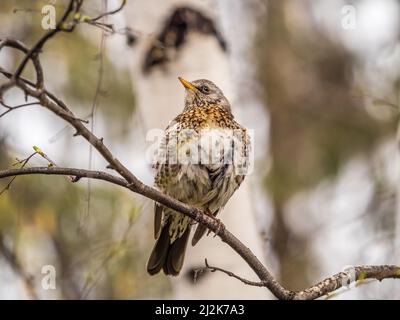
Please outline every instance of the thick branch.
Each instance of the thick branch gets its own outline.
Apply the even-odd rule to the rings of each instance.
[[[367,279],[375,279],[380,281],[391,278],[396,279],[400,279],[400,266],[392,265],[383,265],[379,266],[358,266],[353,269],[354,273],[353,276],[347,272],[340,272],[304,290],[297,292],[292,299],[301,300],[312,300],[323,296],[335,291],[343,286],[347,286],[353,282],[360,281]]]
[[[218,236],[242,257],[271,291],[274,295],[280,299],[290,299],[294,294],[280,285],[252,252],[251,250],[242,243],[222,225],[222,228],[219,223],[197,208],[193,208],[160,192],[154,188],[145,185],[135,178],[134,183],[101,171],[94,171],[79,169],[55,167],[40,167],[34,168],[13,169],[0,171],[0,178],[3,178],[17,175],[34,174],[65,175],[71,175],[82,178],[90,178],[104,180],[122,186],[173,209],[187,215],[196,221],[206,225],[212,232],[218,232]],[[123,168],[121,170],[124,174]]]
[[[287,299],[300,300],[313,300],[324,296],[334,292],[344,286],[348,286],[352,283],[369,279],[373,279],[381,281],[384,279],[400,279],[400,266],[392,265],[381,265],[379,266],[357,266],[350,269],[346,272],[340,272],[312,286],[300,291],[292,292],[290,296],[287,296]],[[205,267],[195,270],[195,278],[200,274],[208,270],[212,272],[219,271],[226,274],[231,277],[235,278],[247,285],[259,287],[268,287],[264,281],[260,281],[256,282],[245,279],[228,270],[209,265],[206,258],[205,263]]]
[[[205,270],[215,271],[219,271],[237,279],[248,285],[263,287],[267,287],[277,298],[282,299],[310,300],[319,298],[353,282],[369,279],[375,279],[380,280],[391,278],[395,279],[400,277],[400,267],[393,265],[371,266],[363,266],[353,267],[354,275],[349,272],[341,272],[330,277],[304,290],[295,292],[288,290],[283,287],[274,279],[249,248],[245,247],[236,237],[223,227],[218,234],[222,240],[232,247],[238,253],[239,253],[260,278],[261,282],[256,282],[245,279],[229,271],[218,267],[210,266],[207,261],[204,269],[198,270],[201,272]],[[204,224],[213,231],[217,232],[220,227],[216,221],[200,211],[170,197],[153,188],[147,186],[142,190],[138,190],[136,186],[129,183],[124,179],[102,171],[96,171],[72,168],[50,167],[33,167],[29,168],[12,169],[0,171],[0,178],[13,177],[20,175],[38,174],[75,176],[81,178],[89,178],[106,181],[138,193],[189,216],[199,222]]]

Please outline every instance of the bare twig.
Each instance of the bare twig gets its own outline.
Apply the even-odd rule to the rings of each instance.
[[[96,17],[91,19],[92,23],[93,22],[97,21],[107,16],[113,15],[119,12],[123,9],[126,4],[126,0],[122,0],[120,6],[113,10],[106,12],[103,13]]]
[[[56,96],[45,89],[44,88],[44,93],[51,99],[55,102],[60,105],[60,107],[64,108],[63,103],[63,102],[56,97]],[[20,76],[19,80],[33,89],[34,87],[35,89],[35,84],[31,81],[25,78],[21,77]],[[0,67],[0,73],[4,75],[6,78],[11,79],[13,75],[13,74]],[[81,120],[82,122],[87,123],[89,122],[86,120]],[[1,94],[1,90],[0,92]]]
[[[304,290],[296,292],[293,299],[300,300],[309,300],[316,299],[333,292],[338,289],[344,286],[347,286],[353,282],[369,279],[375,279],[381,281],[384,279],[400,279],[400,266],[392,265],[382,265],[380,266],[360,266],[354,267],[355,277],[353,278],[346,272],[340,272]]]
[[[112,34],[116,33],[115,29],[113,24],[109,24],[104,21],[99,22],[99,20],[104,20],[109,16],[115,14],[119,12],[123,9],[126,4],[126,0],[122,0],[120,6],[113,10],[104,12],[96,17],[92,18],[87,18],[83,21],[94,26],[98,27],[104,31],[102,32],[109,32],[107,33]]]
[[[39,96],[43,94],[45,95],[55,103],[61,108],[63,109],[67,109],[65,104],[53,94],[47,90],[40,91],[36,90],[35,89],[35,84],[29,80],[21,77],[20,80],[20,84],[17,86],[20,88],[27,94],[27,90],[31,92],[35,92],[36,95]],[[0,67],[0,73],[4,75],[6,77],[10,79],[12,78],[12,73],[9,72]],[[79,121],[83,123],[89,123],[88,119],[84,119],[77,117],[74,116],[75,120]],[[40,101],[39,101],[35,103],[41,105]],[[0,99],[1,97],[1,89],[0,87]],[[10,108],[14,108],[16,107],[12,107]],[[8,104],[7,107],[9,107]],[[4,106],[4,101],[3,104]]]
[[[67,30],[64,25],[70,14],[74,11],[78,12],[82,4],[82,1],[76,0],[70,0],[69,4],[63,15],[61,19],[57,24],[55,29],[52,29],[42,36],[30,50],[29,50],[15,72],[11,81],[17,81],[21,75],[29,59],[36,60],[45,43],[56,34],[61,31],[71,32],[76,25],[71,25]],[[37,81],[37,85],[38,89],[43,89],[43,73],[41,76]],[[37,72],[37,77],[40,76]]]
[[[360,266],[354,267],[354,278],[348,272],[341,272],[330,277],[306,289],[300,291],[294,292],[286,298],[296,300],[313,300],[330,294],[344,286],[347,286],[354,282],[359,283],[364,283],[365,280],[377,280],[381,281],[384,279],[400,279],[400,266],[392,265],[382,265],[378,266]],[[259,281],[257,282],[248,280],[241,277],[230,271],[217,267],[209,265],[207,259],[205,259],[205,267],[195,270],[195,280],[198,275],[208,270],[211,272],[219,271],[237,279],[247,285],[261,287],[269,287],[264,281]]]
[[[198,277],[198,276],[207,271],[214,272],[219,271],[224,273],[231,277],[233,277],[237,279],[247,285],[259,287],[264,287],[267,285],[262,281],[251,281],[241,277],[230,271],[223,269],[219,267],[211,266],[208,263],[207,259],[205,259],[205,267],[203,268],[195,269],[194,272],[194,281],[196,281]]]
[[[36,151],[30,155],[26,158],[21,160],[16,160],[18,161],[14,163],[13,166],[20,164],[21,164],[21,167],[19,168],[23,169],[32,157],[36,155],[37,153]],[[12,176],[12,178],[9,182],[0,192],[0,196],[6,191],[10,189],[12,184],[16,178],[16,176]]]
[[[10,112],[17,109],[23,108],[28,106],[37,105],[40,103],[36,102],[27,103],[15,106],[10,106],[1,101],[0,100],[0,104],[7,110],[0,114],[0,118],[4,116]]]
[[[90,116],[89,114],[90,124],[90,130],[93,134],[95,123],[95,116],[98,105],[100,94],[101,89],[103,81],[104,65],[105,34],[105,33],[102,29],[99,50],[98,58],[99,60],[98,77],[94,96]],[[80,222],[80,229],[82,228],[84,223],[88,218],[90,214],[91,202],[91,194],[92,190],[91,185],[91,181],[92,180],[88,179],[87,184],[87,203],[86,214]],[[89,170],[92,169],[93,161],[93,146],[89,144],[89,161],[88,159]],[[107,9],[107,0],[102,0],[102,11],[106,13],[98,17],[103,20],[107,17],[106,11]],[[122,9],[123,4],[120,8]]]
[[[35,69],[36,75],[36,85],[35,85],[38,90],[42,90],[44,83],[43,71],[37,54],[30,53],[30,50],[22,43],[14,39],[0,39],[0,50],[4,48],[4,47],[8,47],[13,48],[22,52],[26,54],[23,60],[19,66],[25,66],[28,60],[31,59],[33,63]],[[2,96],[4,92],[16,84],[18,78],[15,73],[11,75],[10,81],[0,86],[0,100],[2,100]],[[20,69],[18,67],[17,71]],[[21,68],[21,73],[23,68]]]
[[[53,160],[48,157],[48,155],[43,152],[39,147],[35,146],[33,146],[34,151],[46,160],[47,160],[49,164],[48,166],[51,167],[56,167],[58,166]],[[69,178],[71,182],[75,182],[79,181],[80,178],[76,176],[71,176],[70,174]]]

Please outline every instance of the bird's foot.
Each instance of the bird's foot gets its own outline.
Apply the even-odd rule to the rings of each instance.
[[[218,236],[222,230],[223,230],[224,226],[220,219],[217,218],[210,210],[206,210],[206,214],[211,218],[217,223],[217,228],[215,232],[214,233],[214,237]],[[207,235],[208,236],[212,231],[210,230],[208,230]]]
[[[223,225],[222,224],[221,220],[216,218],[217,223],[218,225],[217,224],[217,229],[214,234],[214,238],[219,235],[219,234],[221,231]]]
[[[219,219],[214,216],[212,216],[212,217],[217,224],[217,228],[214,234],[214,237],[218,236],[222,230],[223,230],[224,226],[220,219]]]

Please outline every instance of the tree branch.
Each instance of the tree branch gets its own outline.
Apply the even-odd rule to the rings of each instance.
[[[82,0],[70,0],[69,4],[62,17],[60,21],[57,23],[56,28],[49,31],[40,38],[32,48],[27,51],[25,57],[19,65],[16,71],[13,76],[12,81],[18,81],[18,79],[22,73],[29,59],[31,59],[35,63],[41,50],[46,42],[57,33],[61,31],[72,31],[75,25],[73,25],[70,29],[66,30],[64,27],[64,24],[75,7],[75,12],[78,12],[82,4]],[[37,88],[42,89],[44,84],[43,81],[43,73],[37,74]]]
[[[36,102],[26,103],[20,105],[14,106],[9,106],[4,103],[0,100],[0,104],[7,110],[0,114],[0,118],[4,116],[10,112],[14,110],[30,106],[34,105],[38,105],[40,103]]]
[[[26,165],[30,160],[33,157],[37,154],[36,150],[35,152],[28,156],[27,158],[20,160],[17,159],[17,162],[13,164],[13,166],[16,165],[20,164],[21,165],[20,169],[24,168]],[[1,190],[0,191],[0,197],[5,191],[9,190],[13,182],[16,178],[16,175],[14,175],[7,185]]]
[[[244,259],[260,278],[261,282],[250,281],[222,268],[210,266],[205,259],[206,267],[195,271],[201,273],[208,269],[212,272],[219,271],[237,279],[248,285],[268,288],[277,298],[288,300],[292,299],[299,300],[306,300],[317,299],[353,282],[369,279],[374,279],[381,280],[390,278],[395,279],[400,278],[400,267],[393,265],[369,266],[360,266],[354,267],[354,278],[348,272],[341,272],[330,277],[306,289],[299,291],[291,291],[286,289],[277,282],[252,252],[223,226],[218,235],[221,239],[234,249]],[[60,175],[75,176],[79,178],[89,178],[106,181],[138,193],[189,216],[198,222],[205,224],[212,232],[217,232],[219,223],[198,209],[192,208],[181,202],[161,193],[156,189],[143,185],[145,189],[139,189],[124,179],[102,171],[97,171],[73,168],[51,167],[32,167],[28,168],[11,169],[0,171],[0,178],[13,177],[20,175],[42,174],[49,175]]]
[[[379,266],[360,266],[354,267],[354,277],[347,272],[340,272],[304,290],[297,292],[292,299],[301,300],[312,300],[323,296],[335,291],[343,286],[347,286],[354,282],[361,281],[367,279],[375,279],[381,281],[384,279],[400,279],[400,266],[392,265],[383,265]]]
[[[392,265],[382,265],[378,266],[357,266],[349,270],[354,273],[346,272],[341,272],[323,280],[322,281],[303,290],[293,292],[285,299],[300,300],[313,300],[329,294],[345,286],[349,286],[351,283],[363,281],[369,279],[373,279],[381,281],[384,279],[400,279],[400,266]],[[247,285],[259,287],[269,287],[264,281],[255,282],[243,278],[230,271],[217,267],[209,265],[207,259],[205,259],[205,267],[195,270],[195,278],[200,274],[208,270],[212,272],[220,271],[231,277],[235,278]]]
[[[205,267],[194,270],[195,274],[194,275],[194,281],[196,281],[199,275],[207,271],[214,272],[218,271],[222,272],[231,277],[235,278],[240,281],[247,285],[259,287],[265,287],[265,283],[262,281],[254,281],[248,280],[240,276],[239,276],[232,272],[219,267],[211,266],[208,263],[207,259],[205,259]]]
[[[238,253],[249,265],[275,296],[281,299],[287,299],[292,296],[292,292],[286,289],[277,282],[249,248],[243,244],[231,233],[225,228],[223,224],[219,223],[202,211],[196,208],[193,208],[164,194],[154,188],[145,185],[141,182],[128,171],[135,179],[129,180],[120,178],[104,172],[79,169],[55,167],[38,167],[32,168],[13,169],[0,171],[0,178],[2,178],[19,175],[34,174],[65,175],[71,175],[83,178],[90,178],[102,180],[110,182],[129,189],[146,197],[182,213],[187,215],[196,221],[205,225],[212,231],[218,234],[222,241],[226,243]],[[119,166],[119,160],[113,160],[113,167]],[[117,172],[119,170],[126,175],[124,167],[117,168]],[[102,148],[105,145],[101,144]],[[83,126],[79,121],[78,123]]]
[[[53,167],[28,167],[30,168],[9,169],[0,171],[0,178],[13,177],[24,175],[40,174],[47,175],[58,175],[75,176],[81,178],[89,178],[111,182],[112,183],[129,189],[129,184],[123,179],[105,172],[99,171],[80,169],[73,168]]]
[[[122,0],[120,6],[113,10],[105,12],[101,14],[94,18],[90,19],[93,23],[94,22],[103,18],[107,16],[115,14],[119,12],[123,9],[126,4],[126,0]]]

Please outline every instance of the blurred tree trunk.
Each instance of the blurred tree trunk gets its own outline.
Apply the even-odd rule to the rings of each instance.
[[[391,133],[393,129],[393,122],[379,122],[368,114],[362,104],[364,97],[358,93],[354,84],[353,74],[357,64],[357,58],[343,44],[326,34],[313,17],[313,3],[305,1],[272,0],[268,1],[268,17],[260,29],[260,73],[268,99],[268,107],[271,119],[270,153],[273,162],[266,183],[274,202],[274,224],[271,236],[271,242],[279,261],[279,272],[281,282],[291,289],[301,289],[313,282],[312,272],[318,269],[321,262],[315,257],[310,249],[315,239],[314,233],[299,236],[288,222],[288,204],[301,192],[315,188],[320,182],[332,179],[341,173],[348,161],[358,154],[372,151],[384,136]],[[304,224],[316,223],[306,221],[307,213],[297,207],[296,215],[304,218]],[[324,208],[319,208],[322,218],[328,211]],[[262,39],[269,39],[262,49]]]
[[[210,79],[220,86],[233,105],[233,111],[236,116],[241,112],[235,102],[240,101],[240,108],[247,108],[236,94],[240,91],[237,80],[233,78],[230,59],[241,59],[240,54],[231,54],[235,48],[235,39],[227,37],[220,32],[220,25],[229,22],[222,19],[238,19],[237,15],[223,14],[222,9],[237,10],[236,14],[240,14],[242,0],[226,4],[204,1],[178,1],[150,0],[148,1],[130,1],[125,11],[127,23],[138,36],[134,42],[130,57],[133,86],[136,93],[138,108],[145,130],[156,128],[164,129],[170,121],[183,110],[184,91],[177,79],[178,75],[190,80],[202,78]],[[201,298],[223,298],[227,299],[266,298],[271,296],[266,289],[247,286],[221,273],[209,273],[202,276],[195,285],[193,281],[193,269],[204,266],[205,257],[212,264],[229,270],[249,279],[256,279],[252,271],[236,253],[218,239],[210,236],[204,238],[193,248],[189,245],[184,268],[178,278],[171,279],[175,297],[192,299]],[[232,198],[220,216],[228,229],[253,250],[256,255],[263,261],[262,245],[253,210],[247,180]]]
[[[395,204],[396,211],[395,215],[394,242],[394,249],[395,261],[400,261],[400,171],[398,168],[396,174],[397,182],[397,188],[395,198],[396,196],[396,206]],[[395,160],[398,165],[400,158],[400,122],[399,122],[397,130],[396,140],[397,148],[397,156]]]

